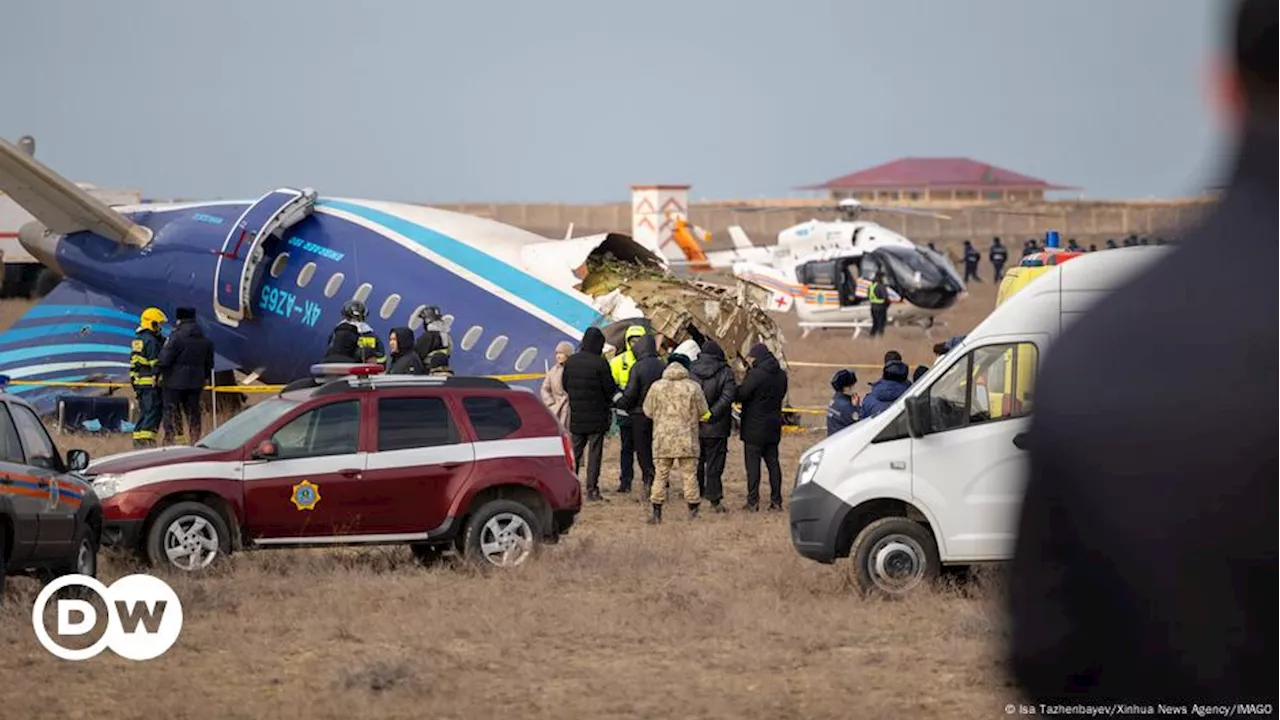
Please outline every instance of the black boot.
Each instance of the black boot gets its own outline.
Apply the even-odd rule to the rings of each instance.
[[[698,517],[700,504],[701,503],[696,502],[692,503],[688,503],[688,510],[690,519],[695,519]]]
[[[754,503],[749,501],[744,505],[743,510],[749,512],[758,512],[759,508],[758,503]]]
[[[661,523],[662,517],[662,505],[657,503],[651,503],[652,512],[651,517],[647,520],[647,524],[657,524]]]
[[[587,491],[587,501],[603,501],[604,498],[598,488],[594,488]]]
[[[727,513],[727,508],[722,505],[720,501],[713,501],[711,505],[712,512],[718,514],[722,514]]]

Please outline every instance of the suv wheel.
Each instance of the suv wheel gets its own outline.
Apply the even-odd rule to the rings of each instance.
[[[4,525],[0,523],[0,604],[2,604],[6,579],[6,555],[7,549],[5,546],[6,538]]]
[[[467,559],[478,564],[507,568],[519,566],[536,554],[541,538],[541,531],[535,514],[524,504],[509,500],[495,500],[484,505],[471,517],[465,533],[464,550]]]
[[[145,548],[147,556],[152,565],[165,565],[187,572],[199,572],[210,566],[219,555],[227,555],[230,551],[230,533],[226,523],[218,512],[202,502],[186,501],[174,504],[162,511],[151,525],[147,536]]]
[[[72,553],[62,562],[54,567],[54,577],[72,574],[77,574],[95,577],[97,572],[99,543],[88,524],[84,524],[77,532],[73,545]]]

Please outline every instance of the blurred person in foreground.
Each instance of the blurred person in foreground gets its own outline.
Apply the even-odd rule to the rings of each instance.
[[[1193,291],[1204,270],[1230,257],[1239,308],[1270,307],[1276,289],[1277,229],[1277,0],[1246,0],[1237,4],[1235,72],[1222,74],[1220,92],[1237,125],[1235,158],[1229,186],[1219,206],[1156,265],[1108,298],[1106,312],[1091,313],[1066,332],[1043,364],[1031,434],[1030,468],[1009,587],[1013,670],[1022,689],[1035,701],[1234,703],[1271,702],[1276,698],[1277,615],[1277,326],[1274,314],[1228,313]],[[1210,369],[1214,377],[1241,377],[1242,383],[1200,396],[1193,417],[1170,390]],[[1116,358],[1141,373],[1116,374]],[[1188,326],[1213,329],[1204,336],[1186,334]]]

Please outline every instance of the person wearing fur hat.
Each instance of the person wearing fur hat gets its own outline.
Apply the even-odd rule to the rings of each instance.
[[[157,366],[161,381],[164,408],[163,421],[166,442],[175,442],[179,444],[193,443],[202,437],[201,394],[206,383],[210,380],[214,365],[214,345],[203,333],[195,319],[196,311],[189,307],[176,308],[175,316],[177,325],[160,351]]]
[[[574,348],[572,344],[566,341],[560,341],[555,348],[555,364],[548,369],[540,389],[540,395],[543,403],[559,421],[562,428],[567,432],[569,425],[569,399],[565,389],[563,379],[564,365],[570,355],[574,353]]]
[[[827,434],[830,436],[841,430],[854,424],[859,418],[859,401],[854,390],[857,379],[856,375],[852,370],[842,369],[834,374],[830,383],[834,391],[832,398],[827,409]]]

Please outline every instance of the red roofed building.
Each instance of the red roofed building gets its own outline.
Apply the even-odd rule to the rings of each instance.
[[[967,158],[904,158],[847,175],[819,184],[799,188],[807,190],[827,190],[834,200],[849,198],[870,202],[901,204],[962,204],[1007,201],[1035,202],[1043,200],[1045,191],[1076,190],[1080,188],[1052,184],[1045,181]]]

